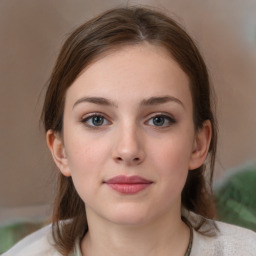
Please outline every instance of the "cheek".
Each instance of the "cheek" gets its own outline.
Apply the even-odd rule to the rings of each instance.
[[[185,136],[174,136],[166,139],[158,144],[158,146],[150,147],[154,149],[152,156],[155,158],[159,159],[160,164],[162,163],[163,165],[180,167],[182,169],[186,166],[187,168],[191,156],[192,148],[192,139],[184,135]]]
[[[65,147],[67,152],[69,165],[71,169],[75,169],[73,171],[79,170],[85,172],[89,172],[94,170],[96,168],[93,168],[104,162],[106,158],[109,154],[109,144],[105,139],[99,138],[95,136],[91,136],[87,134],[81,133],[76,133],[76,136],[72,136],[70,141],[68,137],[66,140]]]
[[[68,165],[70,169],[72,178],[77,189],[79,194],[81,190],[85,191],[93,188],[93,184],[97,184],[101,181],[102,170],[107,158],[109,155],[109,150],[108,145],[106,141],[98,140],[89,136],[82,136],[77,133],[77,134],[70,139],[67,137],[65,143],[65,147],[67,155],[68,161]]]
[[[158,144],[158,147],[154,146],[154,151],[151,152],[152,165],[156,165],[154,169],[158,171],[159,178],[163,180],[170,185],[174,186],[183,186],[185,182],[188,173],[191,154],[192,146],[192,136],[188,136],[184,135],[176,136],[167,139],[160,144]]]
[[[102,180],[102,176],[101,169],[102,171],[103,153],[104,148],[95,145],[85,144],[81,141],[73,141],[69,148],[68,161],[72,179],[77,192],[83,201],[90,204],[92,198],[94,198],[98,192],[97,189],[99,187]]]

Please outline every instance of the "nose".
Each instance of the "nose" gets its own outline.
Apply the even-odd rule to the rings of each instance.
[[[113,151],[113,158],[116,163],[128,165],[137,165],[141,164],[144,160],[145,156],[143,139],[140,135],[138,131],[135,127],[129,127],[125,126],[127,127],[120,128],[116,137],[115,145]]]

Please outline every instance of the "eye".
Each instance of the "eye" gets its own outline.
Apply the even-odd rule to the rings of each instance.
[[[82,118],[81,122],[86,124],[87,126],[92,127],[97,127],[104,126],[110,124],[110,123],[103,115],[97,114],[91,114],[93,115],[86,116]]]
[[[172,124],[176,123],[175,119],[169,116],[165,115],[158,114],[160,115],[156,115],[151,118],[147,121],[147,124],[150,125],[158,127],[167,127],[171,125]]]

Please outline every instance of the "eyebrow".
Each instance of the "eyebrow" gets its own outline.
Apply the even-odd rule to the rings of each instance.
[[[84,97],[78,100],[74,103],[73,108],[77,105],[81,103],[87,102],[92,103],[99,105],[108,106],[112,106],[117,107],[117,105],[113,102],[105,98],[101,97]]]
[[[162,104],[170,102],[174,102],[179,104],[180,105],[184,108],[184,104],[178,99],[172,96],[162,96],[158,97],[151,97],[147,99],[142,100],[140,105],[143,106],[149,106]],[[108,106],[118,107],[117,104],[108,99],[101,97],[84,97],[79,99],[74,103],[73,108],[77,105],[81,103],[85,103],[87,102],[99,105]]]
[[[174,102],[180,104],[183,108],[184,106],[184,105],[178,98],[171,96],[163,96],[159,97],[151,97],[148,99],[144,99],[141,103],[141,105],[146,106],[162,104],[169,102]]]

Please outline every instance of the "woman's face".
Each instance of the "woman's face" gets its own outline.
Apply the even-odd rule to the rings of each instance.
[[[85,203],[88,218],[92,217],[118,224],[130,224],[134,225],[146,223],[166,214],[180,214],[181,194],[189,169],[197,168],[194,157],[197,145],[193,121],[192,99],[189,87],[189,79],[176,62],[170,56],[165,49],[145,43],[137,46],[128,46],[112,52],[93,63],[77,78],[67,91],[64,111],[63,136],[61,140],[56,139],[55,144],[61,156],[58,166],[64,175],[71,176],[78,193]]]

